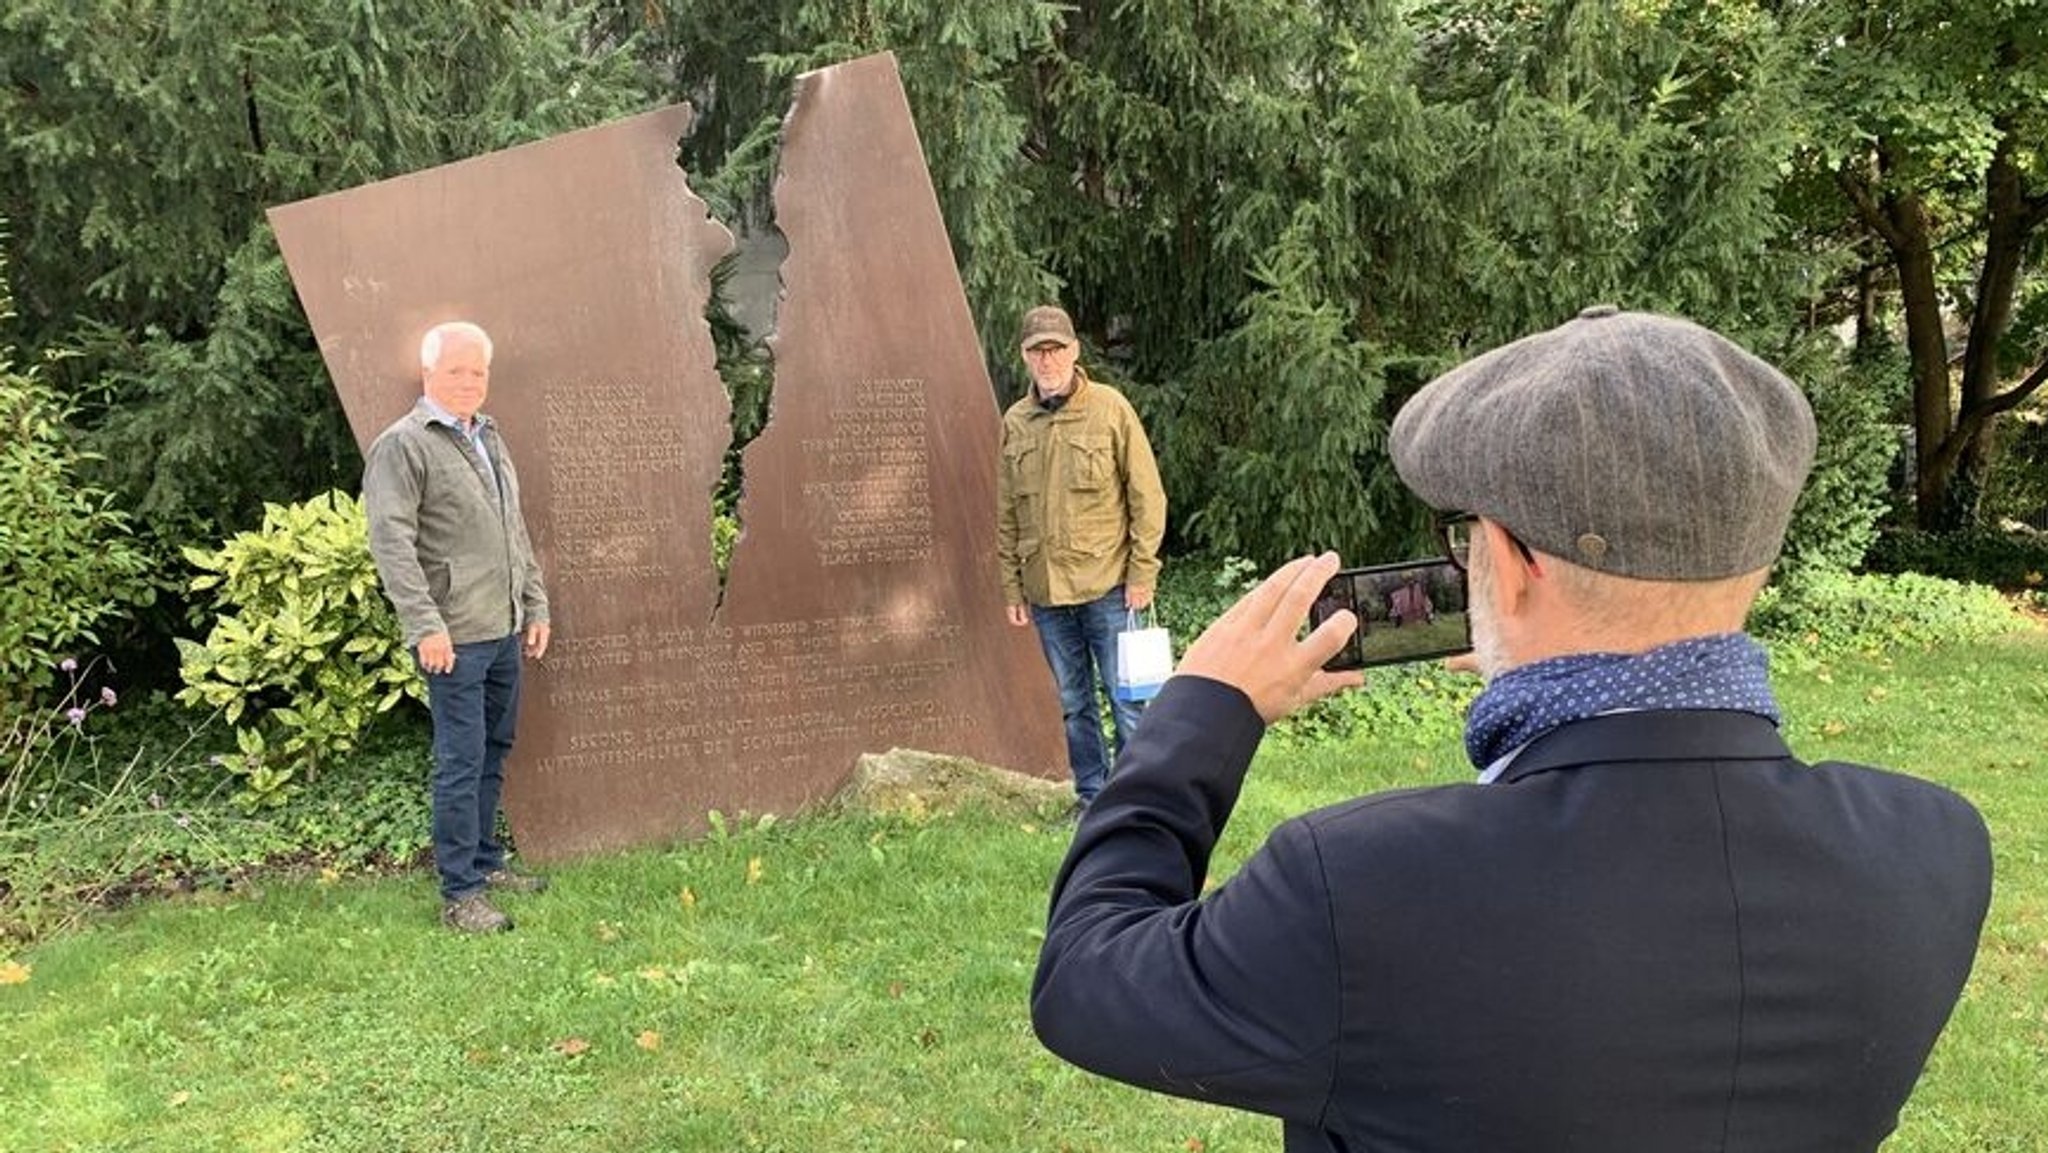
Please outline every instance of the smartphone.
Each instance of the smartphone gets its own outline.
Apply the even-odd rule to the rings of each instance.
[[[1339,610],[1352,610],[1358,624],[1344,647],[1323,667],[1337,671],[1454,655],[1471,651],[1467,575],[1447,558],[1436,558],[1342,570],[1329,580],[1310,609],[1309,624],[1311,630]]]

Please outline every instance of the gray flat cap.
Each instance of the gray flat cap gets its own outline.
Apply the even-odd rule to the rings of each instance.
[[[1391,455],[1404,482],[1436,510],[1473,512],[1498,522],[1536,549],[1593,570],[1646,580],[1709,580],[1755,571],[1774,562],[1817,447],[1814,417],[1801,391],[1782,373],[1713,331],[1679,318],[1627,312],[1602,304],[1557,328],[1527,337],[1472,359],[1424,386],[1397,414],[1390,435]]]

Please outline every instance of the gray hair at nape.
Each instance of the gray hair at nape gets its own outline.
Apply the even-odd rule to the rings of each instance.
[[[428,330],[422,338],[420,346],[420,361],[422,369],[431,370],[436,366],[443,350],[443,346],[450,337],[458,337],[472,341],[482,349],[487,366],[493,358],[493,343],[487,332],[480,326],[472,322],[458,320],[440,323]]]

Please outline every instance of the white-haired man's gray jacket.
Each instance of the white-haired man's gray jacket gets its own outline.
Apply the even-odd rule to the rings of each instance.
[[[491,419],[480,415],[479,441],[491,457],[488,468],[459,431],[438,419],[425,399],[379,435],[367,454],[363,486],[371,548],[384,588],[399,617],[409,647],[436,633],[446,632],[455,644],[494,640],[548,619],[548,601],[520,507],[517,474]]]

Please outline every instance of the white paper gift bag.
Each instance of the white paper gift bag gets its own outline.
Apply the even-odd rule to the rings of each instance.
[[[1147,623],[1150,617],[1128,611],[1125,629],[1116,637],[1116,674],[1112,692],[1116,699],[1130,701],[1148,700],[1156,695],[1173,670],[1173,657],[1168,629]]]

